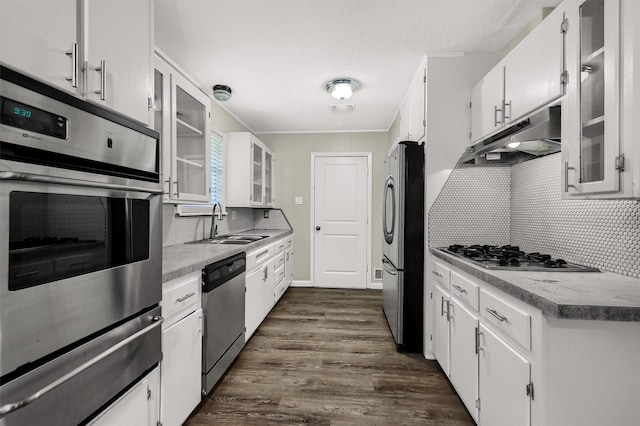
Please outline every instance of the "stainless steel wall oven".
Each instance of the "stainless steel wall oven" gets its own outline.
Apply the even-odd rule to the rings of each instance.
[[[98,108],[0,65],[0,306],[0,425],[62,425],[83,423],[89,420],[158,364],[161,356],[160,336],[161,266],[161,195],[158,134],[117,114]]]

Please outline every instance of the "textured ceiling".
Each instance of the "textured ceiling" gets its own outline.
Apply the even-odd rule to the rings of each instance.
[[[388,130],[424,54],[498,52],[544,7],[555,7],[561,0],[155,0],[156,45],[178,64],[204,88],[210,89],[214,84],[230,85],[234,95],[223,106],[255,132],[300,132]],[[361,90],[347,101],[335,101],[324,89],[325,82],[336,77],[351,77],[361,82]],[[345,113],[330,112],[330,104],[355,103],[356,111]]]

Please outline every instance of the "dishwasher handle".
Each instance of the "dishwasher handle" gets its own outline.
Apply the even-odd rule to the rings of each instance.
[[[202,271],[202,291],[206,293],[210,292],[225,283],[238,276],[245,273],[246,269],[246,253],[242,251],[242,253],[232,256],[206,266]]]

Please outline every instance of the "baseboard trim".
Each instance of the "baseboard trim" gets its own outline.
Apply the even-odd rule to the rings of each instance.
[[[313,287],[313,286],[310,280],[293,280],[290,286],[293,287]]]
[[[371,282],[368,287],[368,289],[381,290],[382,290],[383,286],[383,283],[380,281],[376,281],[378,282]]]

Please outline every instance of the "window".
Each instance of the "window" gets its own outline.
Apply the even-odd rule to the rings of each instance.
[[[222,136],[212,131],[211,142],[211,205],[219,203],[223,204],[224,178],[224,163],[223,165],[224,154]]]
[[[176,211],[179,216],[211,215],[212,204],[219,203],[223,206],[223,215],[226,210],[224,204],[224,152],[223,133],[212,130],[210,140],[211,147],[210,152],[210,176],[211,198],[209,204],[187,205],[178,205]]]

